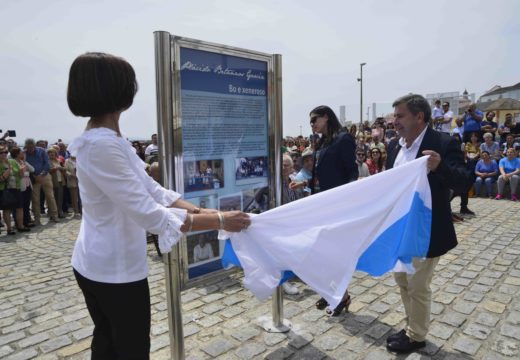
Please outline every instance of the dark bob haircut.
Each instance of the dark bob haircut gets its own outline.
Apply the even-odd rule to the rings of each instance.
[[[417,115],[420,112],[422,112],[424,116],[424,120],[427,124],[431,119],[431,108],[427,100],[423,96],[416,94],[410,94],[401,97],[394,101],[392,105],[394,108],[399,105],[405,104],[407,108],[413,115]]]
[[[130,64],[122,58],[103,53],[86,53],[76,58],[70,68],[67,95],[67,100],[69,108],[74,115],[85,117],[95,117],[110,113],[127,110],[132,104],[138,88],[134,70]]]

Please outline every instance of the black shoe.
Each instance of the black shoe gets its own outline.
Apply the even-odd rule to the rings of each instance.
[[[315,304],[315,305],[318,310],[322,310],[326,308],[329,304],[328,303],[324,298],[320,298]]]
[[[406,335],[398,339],[387,344],[387,350],[396,353],[403,353],[403,354],[412,352],[417,350],[426,346],[426,342],[424,341],[417,342],[412,340]]]
[[[466,207],[461,207],[460,212],[461,214],[470,215],[475,215],[475,213],[468,208]]]
[[[403,329],[402,330],[394,334],[387,337],[386,342],[389,343],[397,340],[406,335],[406,331],[407,330]]]
[[[328,315],[333,316],[331,317],[339,316],[343,310],[344,308],[346,313],[347,312],[348,312],[349,305],[351,304],[351,298],[349,294],[346,299],[340,302],[334,310],[331,310],[329,309],[326,311]]]

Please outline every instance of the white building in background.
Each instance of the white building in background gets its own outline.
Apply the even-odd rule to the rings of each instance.
[[[339,119],[340,123],[342,126],[346,126],[346,107],[345,105],[341,105],[339,108]]]
[[[507,98],[516,100],[520,100],[520,82],[514,85],[505,87],[495,86],[489,90],[483,95],[479,98],[478,102],[485,102],[494,101],[500,99]]]

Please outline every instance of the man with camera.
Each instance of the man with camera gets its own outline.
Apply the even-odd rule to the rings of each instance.
[[[477,109],[475,103],[471,103],[468,109],[463,116],[464,128],[463,142],[465,143],[470,142],[471,134],[475,132],[479,137],[479,141],[482,142],[481,122],[483,118],[483,112]]]

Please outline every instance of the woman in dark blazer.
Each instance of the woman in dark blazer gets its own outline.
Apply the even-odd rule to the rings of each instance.
[[[358,170],[355,155],[355,139],[347,132],[342,132],[341,124],[333,111],[330,107],[321,105],[317,107],[310,112],[310,124],[314,134],[322,134],[316,144],[314,154],[314,165],[311,179],[309,184],[312,194],[346,184],[358,179]],[[344,308],[348,311],[351,300],[349,295],[346,292],[344,298],[334,310],[327,312],[332,316],[338,316]],[[328,305],[326,300],[322,298],[315,304],[318,309],[325,309]],[[297,184],[300,186],[306,185],[304,184]]]

